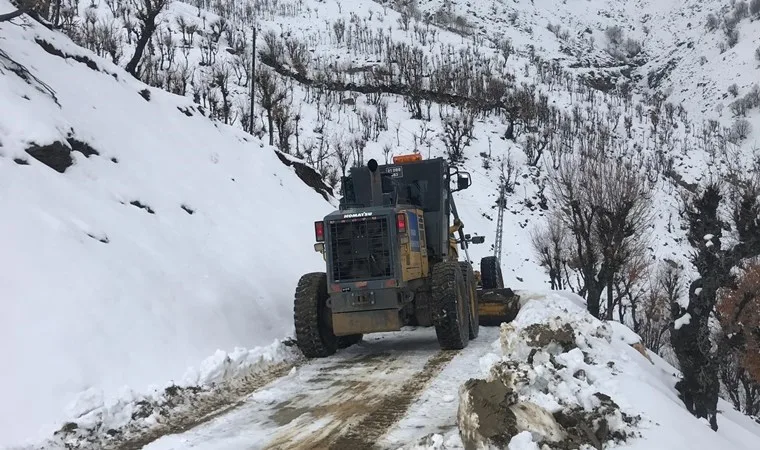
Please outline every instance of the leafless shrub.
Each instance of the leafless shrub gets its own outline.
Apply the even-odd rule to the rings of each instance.
[[[306,43],[295,38],[290,38],[286,39],[285,46],[287,50],[291,65],[296,72],[303,76],[307,75],[307,70],[309,62],[310,56]]]
[[[712,13],[711,13],[706,17],[706,21],[705,26],[708,32],[709,31],[713,31],[717,29],[720,23],[720,22],[716,15]]]
[[[335,137],[333,145],[335,157],[341,171],[342,176],[345,177],[346,175],[346,170],[351,159],[351,152],[348,147],[340,137]]]
[[[735,144],[737,144],[744,140],[748,137],[752,130],[750,122],[746,119],[737,119],[733,124],[730,130],[729,135],[729,141]]]
[[[502,40],[498,43],[498,47],[501,54],[506,62],[509,58],[514,52],[514,48],[512,44],[511,39],[507,38],[507,39]]]
[[[287,97],[288,92],[286,86],[280,82],[272,70],[266,68],[262,68],[256,72],[256,83],[257,97],[261,106],[266,112],[268,124],[269,141],[269,145],[274,145],[274,120],[275,118],[274,109],[280,105]]]
[[[231,74],[229,64],[224,62],[220,64],[215,64],[212,68],[212,87],[218,88],[221,96],[221,102],[219,113],[219,117],[223,120],[225,124],[228,124],[230,120],[232,107],[231,106],[230,89],[229,84]]]
[[[390,156],[392,149],[391,145],[386,143],[387,144],[384,144],[382,149],[384,156],[385,160],[385,164],[389,164],[390,160]]]
[[[751,15],[756,16],[760,15],[760,0],[751,0],[750,4],[749,5],[749,11]]]
[[[333,29],[337,43],[340,44],[344,41],[346,27],[345,20],[341,18],[333,22]]]
[[[648,287],[645,295],[640,305],[634,304],[633,315],[634,331],[641,336],[643,344],[652,351],[659,354],[669,341],[668,332],[670,321],[670,305],[678,301],[684,293],[684,280],[681,268],[671,261],[663,261],[653,274],[649,273]]]
[[[737,20],[743,19],[749,16],[749,7],[746,1],[742,0],[738,0],[734,5],[734,15]]]
[[[295,129],[292,115],[290,110],[290,106],[284,102],[280,102],[273,107],[273,120],[278,132],[278,147],[282,152],[290,154],[291,150],[290,138],[294,133]]]
[[[622,27],[615,25],[608,27],[605,31],[605,36],[607,37],[609,44],[616,47],[623,43],[623,32]]]
[[[276,33],[270,30],[263,35],[263,40],[265,44],[265,48],[260,53],[260,57],[263,63],[273,66],[276,66],[280,64],[284,55],[285,48],[282,41]]]
[[[443,120],[443,126],[444,130],[442,138],[448,154],[449,160],[453,163],[460,163],[464,161],[464,148],[468,146],[473,136],[474,121],[473,112],[465,110],[458,114],[446,116]]]
[[[548,224],[534,229],[531,234],[531,243],[535,252],[538,256],[539,265],[545,268],[548,272],[551,288],[552,289],[562,290],[568,287],[564,282],[564,277],[568,271],[567,266],[569,259],[569,255],[567,237],[566,231],[560,217],[555,214],[551,214],[548,219]]]
[[[218,44],[221,37],[227,29],[228,25],[226,20],[224,17],[220,17],[210,24],[210,34],[212,41],[216,44]]]
[[[348,145],[352,152],[354,156],[354,164],[357,166],[364,166],[364,152],[367,144],[367,140],[363,137],[357,136],[349,141]]]
[[[214,43],[213,40],[209,34],[207,34],[202,37],[199,44],[199,47],[201,51],[201,57],[200,66],[210,66],[216,63],[216,58],[218,54],[219,48],[218,44]]]

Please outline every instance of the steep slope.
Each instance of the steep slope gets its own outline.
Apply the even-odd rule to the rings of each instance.
[[[144,393],[151,384],[183,380],[196,381],[207,374],[197,371],[184,372],[216,351],[266,345],[292,330],[292,291],[301,273],[323,268],[322,258],[312,251],[311,221],[332,208],[322,196],[309,187],[278,159],[273,148],[233,128],[211,122],[187,99],[144,86],[116,66],[76,46],[66,38],[23,18],[0,24],[0,200],[0,296],[5,307],[0,326],[5,364],[0,377],[0,445],[48,435],[69,416],[84,413],[78,405],[64,412],[79,393],[87,390],[85,408],[93,408],[116,395],[129,397],[131,390]],[[13,9],[6,0],[0,0],[0,12]]]

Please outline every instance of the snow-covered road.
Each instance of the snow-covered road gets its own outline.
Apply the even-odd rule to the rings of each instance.
[[[184,433],[165,436],[143,448],[147,450],[210,449],[214,450],[324,448],[396,448],[414,443],[433,433],[450,435],[450,441],[459,441],[450,432],[456,428],[457,388],[469,378],[482,376],[480,358],[492,351],[492,345],[498,338],[498,327],[481,327],[480,336],[464,350],[456,352],[440,352],[433,327],[390,333],[382,333],[365,336],[364,341],[329,358],[309,361],[251,394],[240,406]]]

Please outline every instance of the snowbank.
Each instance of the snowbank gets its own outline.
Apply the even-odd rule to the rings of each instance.
[[[532,294],[512,323],[502,325],[500,340],[502,353],[481,358],[490,364],[490,373],[487,381],[470,380],[465,386],[460,404],[460,426],[465,438],[473,429],[473,422],[483,430],[493,417],[476,418],[470,415],[479,408],[470,404],[478,399],[477,395],[467,395],[479,389],[501,389],[495,382],[504,380],[507,390],[512,389],[511,409],[517,417],[517,428],[507,441],[510,449],[538,448],[537,444],[565,439],[584,441],[593,446],[594,438],[630,448],[653,449],[711,449],[716,448],[755,449],[760,441],[760,426],[734,410],[728,402],[720,401],[719,432],[713,432],[705,421],[694,418],[685,408],[674,388],[678,371],[655,355],[637,350],[639,337],[625,326],[615,322],[602,322],[587,314],[582,298],[569,293],[551,292],[542,297]],[[595,436],[589,437],[582,427],[574,427],[573,418],[584,421]],[[521,416],[517,411],[520,407],[535,410]],[[564,434],[556,435],[556,423],[560,424]]]
[[[196,367],[214,351],[266,345],[292,331],[292,294],[300,274],[325,268],[320,255],[313,252],[312,222],[333,208],[278,159],[272,148],[231,127],[212,123],[187,99],[152,89],[136,81],[118,67],[72,44],[68,39],[21,18],[0,25],[0,285],[4,311],[0,318],[0,340],[5,363],[0,375],[0,447],[45,438],[69,418],[119,399],[122,392],[149,392],[151,384],[183,380],[188,367]],[[29,149],[59,169],[71,163],[61,174],[25,151]],[[0,0],[0,12],[14,9],[7,0]]]

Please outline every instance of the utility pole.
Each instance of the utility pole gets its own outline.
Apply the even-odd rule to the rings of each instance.
[[[494,250],[495,259],[500,262],[502,248],[503,234],[503,224],[504,212],[506,204],[506,199],[505,195],[506,187],[506,181],[503,175],[500,178],[500,182],[498,204],[498,211],[497,226]]]
[[[251,78],[250,107],[249,129],[249,133],[252,134],[254,133],[254,111],[255,97],[256,57],[256,45],[257,31],[255,23],[252,30],[253,35],[252,38],[252,63]]]

